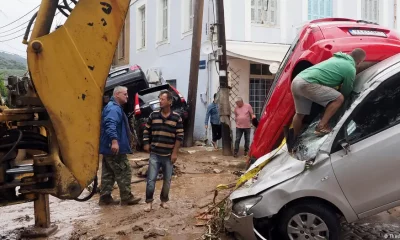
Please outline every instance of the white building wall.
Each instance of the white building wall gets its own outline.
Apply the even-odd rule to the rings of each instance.
[[[187,98],[190,63],[192,33],[183,33],[184,24],[184,8],[186,0],[169,0],[169,36],[167,41],[161,44],[157,43],[158,29],[158,4],[160,0],[133,0],[130,10],[132,24],[130,31],[131,35],[130,64],[138,64],[145,71],[151,68],[159,68],[165,80],[176,79],[178,90]],[[227,40],[268,43],[277,43],[290,44],[303,24],[308,21],[308,0],[277,0],[277,17],[276,24],[272,26],[253,24],[251,20],[251,0],[224,0],[225,6],[226,36]],[[209,56],[202,54],[201,60],[207,60],[207,69],[199,70],[198,90],[194,138],[199,139],[205,138],[204,122],[206,107],[211,100],[214,93],[218,90],[219,82],[218,75],[215,70],[215,64],[213,60],[209,60]],[[362,14],[361,7],[364,0],[332,0],[332,11],[333,17],[341,17],[361,19]],[[400,14],[400,4],[394,5],[398,0],[379,0],[379,24],[388,27],[400,27],[400,18],[394,19],[395,11]],[[250,63],[246,60],[235,59],[229,61],[230,67],[240,70],[240,88],[242,97],[248,102],[249,94],[249,73]],[[214,21],[214,11],[212,5],[213,1],[204,0],[204,12],[202,28],[202,41],[207,40],[210,26]],[[137,48],[140,33],[138,9],[146,3],[146,46],[143,50]]]

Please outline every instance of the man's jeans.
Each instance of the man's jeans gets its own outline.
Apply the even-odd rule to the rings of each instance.
[[[236,137],[234,153],[238,154],[240,142],[243,134],[244,132],[245,144],[245,150],[246,154],[249,150],[250,140],[250,134],[251,128],[236,128]]]
[[[171,156],[162,156],[151,153],[150,152],[149,167],[147,175],[146,198],[146,204],[154,201],[153,197],[158,174],[160,167],[162,167],[163,177],[163,185],[162,190],[160,196],[161,202],[165,202],[169,201],[169,196],[170,186],[173,170],[173,165],[171,160]]]

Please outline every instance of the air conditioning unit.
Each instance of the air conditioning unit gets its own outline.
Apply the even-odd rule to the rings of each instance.
[[[153,84],[158,85],[162,83],[162,73],[160,68],[151,68],[146,71],[146,77],[149,83],[149,84]]]

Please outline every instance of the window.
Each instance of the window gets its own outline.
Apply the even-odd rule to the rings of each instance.
[[[361,16],[363,20],[369,21],[377,23],[379,22],[379,1],[377,0],[362,0],[362,7],[361,5],[362,11],[362,16]]]
[[[309,20],[313,20],[323,18],[332,17],[332,0],[308,0],[308,18]]]
[[[254,113],[257,117],[259,119],[262,113],[263,104],[267,93],[271,86],[273,81],[273,75],[269,71],[269,65],[259,64],[250,64],[250,74],[249,99],[250,99],[249,103],[253,108]]]
[[[162,6],[162,40],[167,40],[168,38],[168,0],[162,0],[163,5]]]
[[[169,37],[169,0],[156,0],[157,3],[156,10],[157,15],[156,20],[156,29],[157,27],[156,36],[157,44],[159,44],[166,43]]]
[[[193,1],[195,0],[190,0],[188,1],[189,3],[189,10],[188,8],[189,12],[189,29],[187,30],[191,30],[193,29],[194,19],[194,3]]]
[[[167,80],[165,81],[176,89],[176,79],[171,79],[173,80]]]
[[[120,35],[118,43],[118,58],[119,60],[124,59],[125,55],[125,25],[124,25],[120,34]]]
[[[266,24],[275,25],[277,21],[277,0],[252,0],[251,3],[251,17],[252,23],[262,24]]]
[[[141,34],[141,38],[140,47],[143,48],[146,46],[146,10],[145,6],[142,6],[139,10],[140,22]]]
[[[195,1],[193,0],[182,0],[182,15],[181,13],[182,19],[182,33],[189,33],[193,30],[194,22],[194,7]]]

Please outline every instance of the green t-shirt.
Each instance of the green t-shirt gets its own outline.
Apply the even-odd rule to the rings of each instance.
[[[330,87],[337,87],[342,84],[341,92],[345,97],[349,95],[353,89],[353,84],[356,74],[355,60],[349,55],[341,52],[338,53],[335,53],[332,57],[299,73],[299,77],[310,83],[314,83],[319,84]]]

